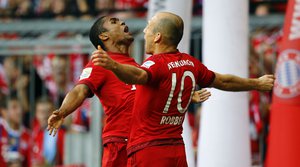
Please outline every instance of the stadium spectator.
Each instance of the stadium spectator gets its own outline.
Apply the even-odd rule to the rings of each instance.
[[[145,37],[145,49],[147,54],[152,54],[152,56],[146,60],[140,68],[133,66],[119,63],[115,61],[102,49],[93,52],[92,59],[93,63],[112,71],[122,81],[129,84],[141,84],[137,88],[133,111],[132,124],[127,149],[130,166],[146,166],[150,164],[153,166],[187,166],[183,141],[181,136],[182,130],[182,125],[184,118],[184,114],[189,103],[196,84],[202,87],[214,87],[222,90],[231,91],[246,91],[250,90],[269,91],[273,88],[274,75],[266,75],[256,79],[241,78],[233,75],[223,75],[209,70],[198,60],[177,50],[177,46],[181,39],[183,34],[183,22],[181,18],[175,14],[164,12],[159,12],[148,23],[147,27],[144,29]]]
[[[148,0],[0,0],[0,16],[2,20],[10,20],[16,18],[53,18],[61,20],[62,19],[73,19],[77,18],[84,19],[92,19],[92,16],[96,16],[99,14],[103,15],[106,14],[115,14],[116,17],[124,18],[139,17],[144,17],[147,11],[148,5]],[[271,13],[285,13],[287,1],[280,1],[250,0],[250,13],[259,16],[263,16],[267,15]],[[193,11],[194,15],[201,15],[203,7],[203,0],[193,0]]]
[[[5,76],[8,84],[9,86],[9,96],[17,96],[19,99],[22,105],[23,114],[23,121],[25,126],[29,128],[30,126],[30,107],[29,102],[33,103],[34,105],[34,101],[29,101],[31,100],[35,100],[39,98],[43,93],[48,91],[44,91],[45,87],[43,82],[37,73],[34,67],[31,66],[31,56],[25,56],[21,58],[19,57],[13,56],[9,56],[4,59],[4,63],[3,65],[6,76]],[[33,92],[30,92],[30,84],[34,84],[34,88]],[[34,82],[29,82],[30,78],[31,77],[35,77]],[[30,99],[30,94],[32,94],[33,98],[34,99]]]
[[[74,86],[73,77],[70,73],[71,71],[69,67],[73,64],[68,64],[71,63],[79,63],[79,61],[83,61],[76,58],[77,62],[70,62],[69,56],[70,58],[74,57],[75,56],[63,55],[54,55],[52,59],[51,60],[51,67],[52,71],[51,78],[47,81],[47,85],[50,91],[50,94],[55,105],[57,107],[61,105],[65,96]],[[84,101],[82,105],[72,114],[72,117],[69,117],[69,121],[65,121],[66,129],[71,130],[74,132],[84,132],[88,131],[89,127],[90,120],[89,116],[90,108],[90,103],[87,99],[87,101]],[[72,68],[75,70],[76,66]]]
[[[63,19],[67,19],[65,18],[69,17],[67,9],[68,5],[67,4],[67,0],[52,0],[51,3],[51,13],[55,19],[61,20]]]
[[[268,15],[272,13],[285,13],[287,4],[287,0],[254,0],[250,0],[250,4],[249,6],[250,10],[250,14],[254,14],[258,16],[264,16]]]
[[[7,108],[6,103],[6,99],[2,98],[0,102],[0,149],[1,151],[3,149],[2,144],[2,132],[4,132],[5,131],[4,126],[6,123],[6,115],[7,111],[6,110]],[[6,163],[3,156],[3,153],[0,153],[0,166],[3,167],[1,166],[5,167],[6,165]]]
[[[73,86],[72,81],[71,83],[71,78],[69,74],[69,66],[68,61],[69,63],[68,55],[55,55],[52,60],[51,62],[52,76],[52,81],[54,82],[48,83],[48,87],[52,98],[54,102],[55,106],[60,106],[62,103],[63,99],[66,94]]]
[[[41,18],[41,17],[45,18],[49,18],[50,16],[51,4],[51,0],[32,0],[31,3],[31,8],[33,15],[33,17],[37,18]]]
[[[0,99],[4,99],[4,97],[8,95],[9,91],[7,82],[5,72],[2,64],[0,64]]]
[[[2,166],[4,167],[15,166],[29,167],[30,165],[29,159],[30,157],[30,133],[22,124],[22,107],[20,102],[17,97],[12,96],[8,101],[7,105],[6,116],[6,121],[2,122],[1,132],[0,137],[1,135],[0,146],[2,150],[1,151],[1,159],[3,158],[4,161],[6,166]]]
[[[4,0],[0,1],[0,17],[5,20],[9,20],[12,18],[26,18],[30,16],[31,14],[31,9],[30,11],[31,5],[31,1],[29,0]]]
[[[109,11],[113,10],[114,8],[114,0],[96,0],[95,5],[96,7],[95,8],[96,12],[101,13],[103,15],[105,15],[109,13]]]
[[[250,45],[251,50],[250,51],[250,66],[249,73],[250,71],[250,76],[254,74],[259,75],[262,73],[274,73],[275,65],[275,61],[278,54],[278,43],[280,43],[282,32],[280,28],[276,27],[268,28],[267,26],[262,28],[257,28],[252,31],[250,39],[251,40]],[[269,123],[270,107],[272,96],[271,98],[271,93],[260,93],[258,97],[254,97],[259,99],[259,106],[260,116],[262,127],[258,137],[259,141],[256,138],[254,144],[252,140],[253,147],[252,145],[252,153],[260,154],[260,157],[254,158],[258,156],[253,156],[253,164],[259,160],[261,164],[264,162],[266,153],[269,127]],[[260,148],[258,153],[258,147]],[[259,146],[258,146],[258,142],[259,142]]]
[[[115,0],[115,4],[114,7],[116,10],[120,10],[120,12],[115,12],[114,15],[119,18],[126,19],[126,18],[139,17],[145,17],[146,13],[146,9],[148,5],[148,0]]]
[[[4,62],[3,65],[6,76],[5,75],[8,84],[9,86],[9,96],[18,96],[22,104],[22,109],[25,114],[28,112],[29,112],[29,103],[27,93],[28,92],[26,88],[28,85],[28,77],[30,76],[24,75],[23,76],[22,71],[19,66],[20,59],[17,59],[17,57],[11,56],[4,58]],[[29,120],[24,121],[28,123],[27,125],[29,125]]]
[[[51,112],[54,108],[54,106],[51,100],[45,97],[42,97],[37,101],[36,106],[35,118],[37,122],[33,129],[32,136],[31,159],[31,165],[34,167],[40,167],[58,165],[63,165],[64,143],[65,130],[66,129],[62,128],[58,131],[58,135],[53,138],[49,137],[48,133],[46,129],[47,125],[47,120]]]
[[[81,18],[82,19],[92,19],[92,15],[90,15],[94,13],[94,7],[95,3],[94,1],[96,0],[76,0],[76,8],[75,8],[76,10],[77,16]]]

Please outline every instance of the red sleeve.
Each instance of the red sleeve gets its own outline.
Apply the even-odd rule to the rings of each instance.
[[[106,75],[105,74],[105,69],[99,66],[95,66],[91,63],[93,62],[89,62],[83,70],[80,76],[80,78],[78,82],[77,81],[77,85],[80,84],[84,84],[88,86],[93,93],[95,93],[104,82],[105,80]]]
[[[160,77],[162,73],[162,71],[160,67],[162,67],[159,64],[160,62],[152,58],[154,57],[152,56],[150,57],[144,61],[144,63],[139,67],[144,70],[148,73],[148,84],[150,84],[157,83],[160,79]]]
[[[207,68],[207,67],[200,62],[199,62],[197,66],[198,66],[198,75],[199,77],[197,79],[197,84],[202,88],[209,87],[211,85],[215,78],[215,73]]]

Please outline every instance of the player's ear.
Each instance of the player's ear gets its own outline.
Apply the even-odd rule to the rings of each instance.
[[[159,42],[162,38],[162,36],[160,32],[157,32],[155,35],[154,41],[155,43]]]
[[[109,39],[109,37],[106,32],[102,33],[98,36],[102,41],[105,41]]]

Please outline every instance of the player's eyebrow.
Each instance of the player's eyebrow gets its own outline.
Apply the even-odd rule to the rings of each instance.
[[[110,21],[114,21],[115,22],[120,20],[117,18],[110,18]]]

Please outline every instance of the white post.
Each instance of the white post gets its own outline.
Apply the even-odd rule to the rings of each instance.
[[[213,89],[211,91],[212,95],[210,99],[204,103],[201,122],[198,155],[198,167],[250,167],[250,150],[248,104],[248,93],[225,92]],[[216,72],[224,74],[232,74],[248,78],[248,0],[232,0],[228,1],[220,0],[204,0],[203,31],[203,63],[210,69]]]
[[[157,12],[165,11],[174,13],[178,15],[183,19],[184,23],[184,34],[182,39],[178,47],[178,49],[182,52],[184,52],[189,53],[190,43],[191,26],[192,14],[192,0],[150,0],[149,2],[148,19],[150,19]],[[187,116],[183,124],[183,137],[185,144],[185,149],[187,158],[187,162],[189,167],[194,167],[195,165],[195,156],[193,150],[192,142],[192,138],[191,127],[190,129],[188,118],[187,120]]]

